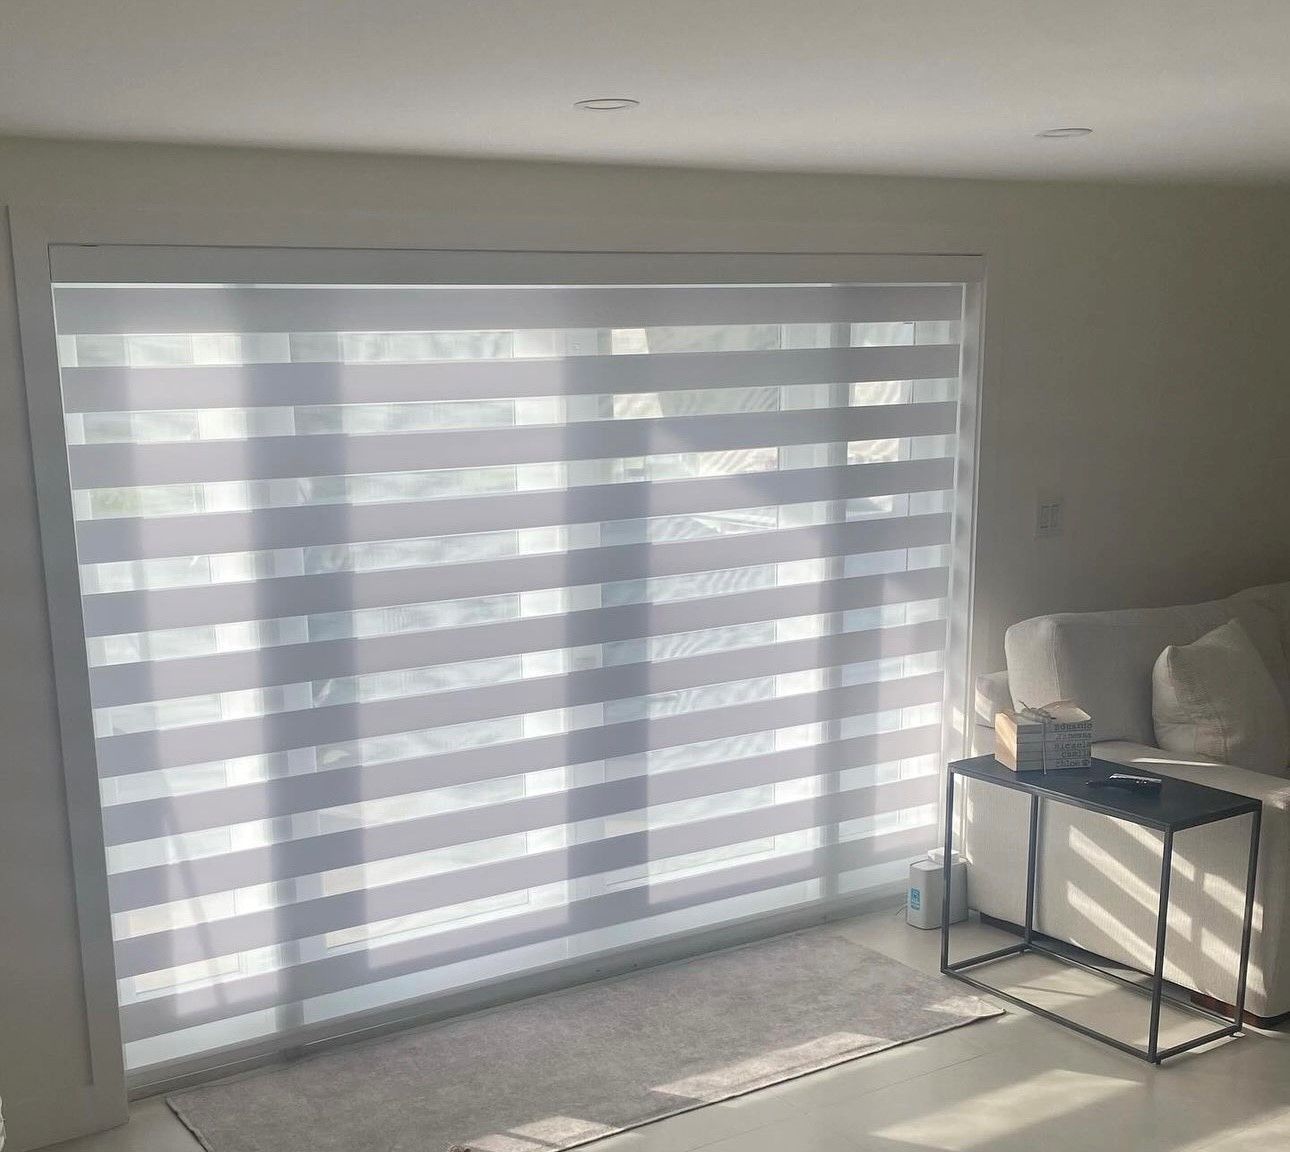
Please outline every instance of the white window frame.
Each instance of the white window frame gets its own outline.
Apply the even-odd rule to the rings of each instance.
[[[52,1122],[68,1135],[121,1123],[128,1099],[211,1075],[210,1060],[158,1083],[127,1081],[123,1067],[92,716],[50,283],[111,275],[117,282],[432,283],[670,283],[963,282],[967,289],[953,528],[943,747],[950,756],[968,751],[972,722],[972,641],[981,396],[986,375],[981,349],[998,343],[985,309],[987,271],[1003,243],[990,228],[889,225],[728,225],[670,222],[647,237],[623,220],[453,221],[337,214],[104,211],[14,206],[9,217],[50,626],[86,1010],[89,1074],[81,1097],[50,1102]],[[685,955],[828,915],[818,907],[637,949],[624,967]],[[472,996],[455,996],[420,1018],[439,1017],[606,973],[613,965],[596,960],[505,982]],[[406,1012],[392,1014],[389,1027],[408,1023]],[[335,1024],[313,1039],[334,1038]],[[384,1026],[374,1017],[365,1034]],[[855,913],[854,900],[836,914]],[[237,1066],[256,1058],[248,1049]]]

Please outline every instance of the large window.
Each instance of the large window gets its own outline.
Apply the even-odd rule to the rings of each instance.
[[[971,502],[957,471],[974,330],[971,283],[757,282],[409,283],[209,281],[198,252],[188,284],[89,278],[54,284],[58,349],[123,1030],[129,1067],[148,1069],[480,983],[725,922],[889,888],[934,837],[948,682],[961,683],[962,651],[951,643],[951,577],[963,579]]]

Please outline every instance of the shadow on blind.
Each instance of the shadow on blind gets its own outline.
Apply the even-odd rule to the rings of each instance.
[[[147,1068],[668,935],[863,891],[892,881],[935,839],[960,382],[963,285],[422,287],[56,284],[54,294],[127,1065]]]

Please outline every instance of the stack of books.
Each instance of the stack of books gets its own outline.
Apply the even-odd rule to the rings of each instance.
[[[1041,707],[999,712],[995,717],[996,760],[1016,772],[1065,770],[1091,767],[1092,722],[1090,715],[1070,701],[1057,701]]]

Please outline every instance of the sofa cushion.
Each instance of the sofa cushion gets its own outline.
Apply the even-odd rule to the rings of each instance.
[[[1290,655],[1290,581],[1253,587],[1237,593],[1229,598],[1233,604],[1253,602],[1267,609],[1277,619],[1283,651]]]
[[[1157,659],[1153,672],[1153,713],[1157,742],[1162,749],[1180,755],[1199,755],[1258,772],[1282,775],[1290,758],[1290,736],[1280,695],[1264,662],[1239,620],[1233,619],[1188,645],[1168,645]]]
[[[1290,582],[1256,587],[1240,592],[1231,597],[1228,602],[1233,609],[1233,615],[1242,620],[1264,659],[1282,697],[1290,722]],[[1268,652],[1269,645],[1260,645],[1259,620],[1270,621],[1280,642],[1276,652]]]
[[[1152,710],[1152,670],[1161,652],[1170,645],[1189,644],[1230,619],[1239,619],[1276,682],[1290,686],[1283,639],[1283,627],[1290,622],[1290,584],[1246,592],[1230,599],[1176,607],[1057,614],[1025,620],[1009,628],[1004,639],[1013,705],[1040,705],[1057,699],[1072,699],[1092,715],[1094,740],[1126,740],[1149,746],[1156,742]],[[1280,600],[1278,589],[1286,589],[1286,600]],[[1287,616],[1278,615],[1283,603]]]
[[[1035,618],[1011,626],[1004,637],[1011,692],[1016,706],[1039,706],[1053,700],[1068,699],[1085,709],[1093,719],[1093,741],[1121,739],[1147,745],[1155,744],[1151,699],[1151,673],[1157,657],[1167,645],[1191,643],[1228,618],[1218,607],[1200,605],[1159,609],[1057,614]]]

